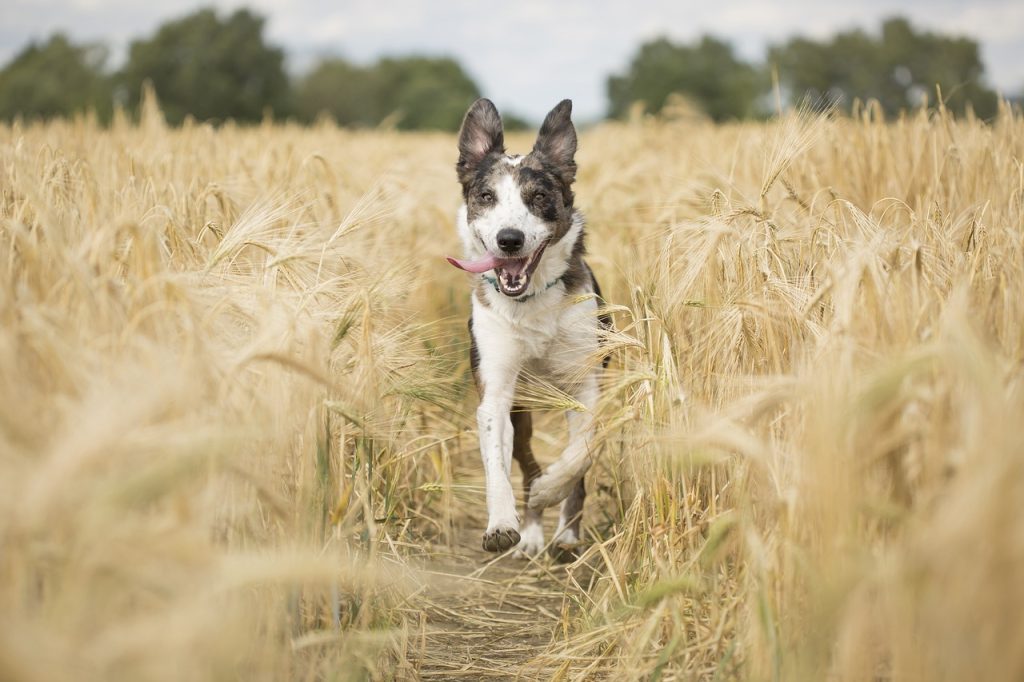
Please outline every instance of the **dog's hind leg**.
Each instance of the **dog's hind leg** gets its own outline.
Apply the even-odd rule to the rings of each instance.
[[[584,503],[586,496],[585,477],[581,477],[567,498],[563,501],[561,505],[558,525],[552,545],[549,551],[552,557],[561,562],[571,562],[578,556],[578,545],[581,538],[580,528],[582,519]]]
[[[544,544],[542,521],[542,510],[530,510],[528,503],[531,484],[541,473],[541,469],[534,456],[531,445],[532,429],[532,415],[524,408],[514,405],[510,417],[514,431],[513,442],[513,457],[518,463],[522,473],[525,505],[524,523],[520,533],[521,538],[517,550],[529,556],[535,556],[543,550]]]

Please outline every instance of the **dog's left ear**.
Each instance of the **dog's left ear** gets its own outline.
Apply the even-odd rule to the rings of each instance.
[[[489,99],[481,98],[472,105],[465,116],[459,134],[459,157],[456,167],[460,182],[466,184],[471,178],[477,167],[490,153],[504,153],[503,124],[497,109]]]
[[[575,179],[576,167],[574,157],[577,147],[577,138],[575,129],[571,120],[572,101],[566,98],[553,108],[547,115],[541,127],[533,151],[542,155],[553,164],[567,185],[572,183]]]

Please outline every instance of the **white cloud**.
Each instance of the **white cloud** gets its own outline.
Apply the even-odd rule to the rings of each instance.
[[[988,43],[1020,43],[1024,30],[1024,2],[994,2],[966,5],[952,15],[940,19],[935,23],[950,33],[967,34]]]

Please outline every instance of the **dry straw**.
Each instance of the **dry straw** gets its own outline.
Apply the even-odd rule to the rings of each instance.
[[[489,557],[477,550],[483,507],[465,329],[468,285],[440,256],[457,248],[452,218],[458,201],[452,136],[283,126],[166,128],[152,101],[138,126],[121,117],[107,130],[85,119],[0,129],[0,679],[338,679],[596,679],[1017,680],[1024,677],[1024,462],[1019,424],[1024,412],[1024,123],[1007,108],[990,124],[926,110],[886,124],[870,106],[851,117],[792,114],[773,122],[714,126],[694,120],[603,125],[581,134],[577,196],[589,219],[590,258],[616,319],[599,421],[600,446],[591,478],[586,550],[570,568]],[[549,460],[563,444],[562,419],[553,411],[537,419],[536,448]],[[532,409],[577,407],[555,388],[534,382],[527,391]]]

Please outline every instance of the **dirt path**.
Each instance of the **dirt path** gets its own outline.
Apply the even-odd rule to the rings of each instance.
[[[438,548],[424,567],[429,579],[411,604],[410,617],[415,618],[418,610],[422,629],[421,641],[409,646],[420,680],[550,679],[557,670],[540,666],[534,659],[556,638],[561,638],[574,609],[565,588],[591,572],[584,565],[568,569],[545,558],[532,562],[513,556],[496,557],[479,547],[483,519],[460,518],[452,549]]]

